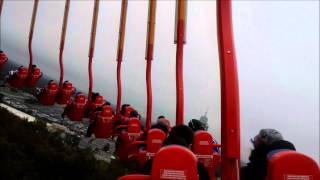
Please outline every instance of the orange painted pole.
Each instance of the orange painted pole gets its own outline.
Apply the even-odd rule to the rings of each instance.
[[[88,98],[89,102],[91,100],[93,84],[92,69],[92,64],[94,53],[95,44],[96,34],[97,21],[98,21],[99,6],[100,0],[95,0],[94,3],[93,17],[92,21],[91,32],[90,42],[89,53],[88,58],[89,56],[89,63],[88,67],[89,77],[89,87]]]
[[[179,125],[184,123],[184,95],[183,74],[183,48],[185,41],[186,10],[187,6],[186,4],[186,0],[177,0],[176,15],[176,38],[175,43],[177,44],[176,49],[176,125]]]
[[[146,70],[146,76],[147,96],[147,112],[145,129],[146,133],[150,128],[151,126],[152,116],[152,88],[151,71],[153,55],[154,41],[155,27],[156,7],[156,0],[149,0],[149,9],[148,26],[147,35],[146,54],[146,59],[147,63]]]
[[[121,75],[121,63],[123,59],[123,51],[125,34],[126,20],[127,12],[128,0],[122,0],[121,14],[119,32],[118,46],[117,55],[117,100],[116,111],[116,115],[118,118],[120,114],[121,98],[122,94]]]
[[[67,29],[68,18],[70,6],[70,0],[66,0],[65,7],[64,15],[63,20],[62,30],[61,34],[60,45],[59,59],[60,69],[60,75],[59,86],[61,89],[63,85],[64,75],[63,57],[64,46],[65,44],[66,31]]]
[[[232,13],[231,0],[218,0],[217,3],[218,40],[219,46],[220,64],[221,98],[221,124],[222,166],[222,180],[238,180],[240,175],[239,173],[240,147],[240,114],[239,93],[238,80],[237,65],[233,38],[232,19]]]
[[[37,12],[39,1],[40,0],[34,0],[33,10],[31,22],[30,26],[29,37],[28,47],[29,51],[29,64],[28,71],[30,75],[32,71],[33,58],[32,47],[32,41],[33,37],[34,29],[36,18]]]

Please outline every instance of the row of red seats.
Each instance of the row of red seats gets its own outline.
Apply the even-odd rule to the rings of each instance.
[[[156,154],[154,158],[152,168],[151,175],[145,175],[139,174],[127,175],[119,178],[118,180],[169,180],[176,179],[191,180],[195,180],[199,179],[197,172],[197,156],[195,155],[189,150],[180,146],[171,145],[173,146],[164,147],[159,150]],[[318,164],[311,158],[305,155],[295,151],[288,150],[284,150],[273,155],[268,163],[268,172],[266,180],[316,180],[320,179],[320,172]]]
[[[8,77],[7,76],[5,81],[11,85],[13,87],[19,88],[26,87],[35,87],[38,81],[42,76],[42,73],[40,69],[34,65],[32,68],[30,73],[29,74],[28,69],[22,66],[19,67],[18,70],[9,72],[9,76]]]
[[[47,84],[48,85],[40,90],[40,91],[36,96],[39,102],[44,105],[52,105],[56,103],[56,102],[59,104],[67,104],[70,100],[71,96],[75,93],[75,89],[71,83],[67,81],[64,82],[62,88],[60,89],[58,85],[52,80]]]
[[[116,134],[120,140],[116,148],[116,154],[122,162],[138,162],[141,168],[146,161],[154,157],[154,156],[160,149],[163,142],[166,137],[166,135],[162,130],[158,129],[153,129],[149,130],[146,140],[138,140],[142,137],[143,133],[141,130],[141,125],[139,119],[135,118],[130,118],[127,125],[121,125],[116,128],[123,130],[118,134]],[[213,138],[209,132],[203,131],[197,131],[194,136],[194,140],[192,148],[193,152],[197,158],[206,168],[210,175],[210,179],[215,180],[215,175],[216,169],[220,162],[221,161],[220,154],[213,152],[213,148],[221,146],[217,144],[213,144]],[[145,147],[139,148],[141,145],[145,145]]]

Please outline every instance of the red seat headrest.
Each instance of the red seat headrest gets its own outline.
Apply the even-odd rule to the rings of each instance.
[[[109,105],[104,105],[102,108],[102,110],[101,115],[105,117],[108,117],[113,115],[112,112],[112,107]]]
[[[99,95],[95,97],[94,102],[96,104],[103,104],[104,103],[104,99],[103,96]]]
[[[195,155],[188,149],[184,147],[176,145],[169,145],[171,146],[162,147],[156,154],[153,161],[152,166],[151,179],[156,179],[154,180],[162,179],[171,180],[173,179],[198,180],[197,164],[197,160]]]
[[[135,110],[133,107],[129,106],[128,105],[125,109],[124,115],[125,117],[129,117],[131,112]]]
[[[206,154],[208,155],[213,153],[213,138],[210,133],[206,131],[200,130],[201,131],[197,131],[194,135],[194,139],[192,148],[194,153],[197,154]]]
[[[149,152],[156,153],[161,147],[162,143],[166,137],[166,135],[162,130],[158,129],[150,129],[147,136],[147,151]]]
[[[137,118],[130,118],[128,122],[128,133],[140,133],[141,131],[141,127],[140,120]]]
[[[85,95],[81,94],[78,94],[75,99],[75,102],[78,103],[84,104],[86,100],[86,99]]]
[[[58,89],[58,85],[53,81],[50,81],[48,84],[48,89],[51,90],[57,90]]]
[[[36,76],[40,75],[41,74],[41,70],[40,69],[36,67],[35,69],[34,67],[32,74]]]
[[[71,90],[73,87],[72,83],[68,82],[64,82],[63,87],[63,88],[67,90]]]
[[[320,170],[318,164],[311,158],[305,155],[295,151],[289,150],[285,151],[282,151],[274,154],[271,158],[268,163],[268,171],[267,180],[293,180],[297,179],[302,180],[315,180],[320,179]]]
[[[23,67],[19,67],[18,71],[19,72],[17,73],[22,75],[23,74],[27,74],[28,72],[28,70],[27,69]]]

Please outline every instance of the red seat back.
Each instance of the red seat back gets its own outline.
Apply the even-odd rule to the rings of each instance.
[[[44,88],[41,91],[37,96],[38,99],[41,104],[46,105],[52,105],[54,104],[56,99],[56,95],[58,94],[58,85],[53,81],[49,81],[48,85]]]
[[[127,131],[130,137],[130,134],[140,134],[141,132],[141,124],[139,119],[137,118],[130,118],[128,122],[128,127]]]
[[[162,130],[158,129],[150,129],[147,136],[147,145],[146,150],[147,148],[147,153],[156,153],[161,147],[162,143],[166,137],[166,135]]]
[[[86,96],[82,94],[78,94],[75,99],[74,103],[81,104],[85,104],[86,102]]]
[[[133,107],[129,106],[128,105],[125,109],[124,116],[128,118],[129,117],[131,112],[135,110]]]
[[[82,94],[78,94],[73,102],[66,107],[68,110],[66,113],[69,119],[73,121],[81,121],[84,116],[84,114],[86,106],[86,96]]]
[[[73,83],[71,83],[67,81],[66,80],[63,84],[63,86],[58,95],[57,99],[57,103],[60,104],[67,104],[70,100],[71,97],[75,91],[75,89],[72,84]]]
[[[101,105],[99,106],[103,105],[104,101],[104,100],[103,96],[99,95],[97,96],[96,96],[94,100],[94,104],[98,106]]]
[[[273,154],[268,163],[268,171],[267,180],[319,180],[320,178],[320,170],[318,165],[314,160],[307,156],[298,152],[289,150],[285,150],[287,151],[283,151]]]
[[[221,158],[220,154],[216,153],[213,152],[213,138],[209,132],[205,131],[197,131],[194,135],[194,139],[192,149],[193,151],[196,155],[198,159],[206,168],[209,173],[210,179],[213,180],[215,179],[215,175],[217,166],[220,164]]]
[[[112,126],[114,121],[114,117],[112,113],[112,107],[108,105],[104,105],[102,111],[98,113],[97,121],[95,126],[94,129],[94,133],[97,138],[107,138],[111,136],[112,134]]]
[[[105,117],[111,117],[113,115],[112,112],[112,107],[109,105],[104,105],[102,108],[102,110],[101,115]]]
[[[188,149],[184,147],[176,145],[171,145],[162,148],[158,151],[153,160],[151,176],[152,180],[171,180],[175,179],[178,180],[198,180],[197,165],[197,159],[195,155]]]
[[[28,87],[34,87],[36,86],[39,79],[41,78],[42,74],[40,68],[36,67],[35,66],[32,70],[32,72],[28,77],[25,84]]]
[[[10,74],[7,80],[8,83],[12,86],[18,88],[22,88],[24,85],[25,81],[27,78],[28,74],[28,70],[24,67],[20,66],[22,67],[18,67],[20,68],[12,74]]]
[[[196,154],[211,155],[213,151],[213,138],[210,133],[209,133],[206,131],[197,131],[194,135],[193,150],[194,153]]]
[[[27,68],[23,67],[20,67],[18,70],[17,74],[19,78],[23,79],[27,79],[26,78],[28,74],[28,72]]]

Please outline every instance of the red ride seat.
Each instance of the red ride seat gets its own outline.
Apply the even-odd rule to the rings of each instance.
[[[75,92],[77,90],[73,87],[72,83],[71,83],[67,81],[66,80],[63,84],[62,90],[61,88],[57,96],[57,103],[60,104],[68,104],[71,98],[71,97]]]
[[[20,88],[24,87],[24,84],[26,79],[28,75],[28,71],[25,67],[21,66],[20,66],[17,71],[13,71],[9,72],[9,75],[6,80],[10,85],[10,86],[18,88]]]
[[[159,149],[160,149],[163,142],[166,137],[166,135],[162,130],[158,129],[152,129],[148,131],[147,140],[145,141],[136,141],[132,142],[132,146],[142,145],[146,145],[146,147],[144,148],[140,148],[138,152],[138,154],[133,154],[128,156],[129,159],[130,157],[131,156],[137,156],[139,164],[142,166],[144,165],[146,161],[154,157],[155,153],[157,153]]]
[[[155,156],[153,160],[153,162],[151,174],[151,180],[156,179],[155,180],[159,179],[166,180],[177,179],[196,180],[198,179],[197,166],[197,159],[195,155],[188,149],[184,147],[176,145],[172,145],[165,147],[161,148]]]
[[[117,130],[122,129],[120,133],[121,134],[116,134],[113,136],[118,136],[117,142],[116,153],[121,161],[125,161],[124,162],[128,160],[128,155],[131,154],[137,154],[138,150],[137,147],[131,145],[132,142],[135,141],[143,135],[143,130],[142,132],[141,127],[140,120],[137,118],[130,118],[128,121],[128,125],[120,125],[116,127],[115,131],[117,132]]]
[[[37,84],[38,80],[42,77],[42,73],[40,69],[41,68],[39,68],[35,66],[33,66],[31,71],[31,75],[30,73],[27,78],[25,83],[26,87],[35,87]]]
[[[89,114],[97,108],[102,107],[105,102],[104,98],[102,97],[104,96],[98,95],[94,98],[94,100],[93,101],[89,101],[88,104],[85,115],[87,117],[89,117]]]
[[[181,146],[175,145],[171,145],[162,148],[157,152],[154,158],[152,165],[152,170],[150,176],[146,175],[141,175],[137,174],[135,175],[131,175],[123,176],[117,180],[148,180],[146,179],[153,180],[197,180],[199,179],[197,171],[197,159],[195,155],[188,149]]]
[[[132,106],[128,105],[130,106],[125,107],[124,112],[124,114],[120,116],[121,125],[122,124],[124,124],[127,120],[128,122],[128,120],[130,116],[130,114],[132,111],[136,111],[135,110]]]
[[[205,131],[197,131],[194,135],[194,139],[192,149],[193,151],[196,155],[199,161],[200,162],[204,165],[209,173],[210,179],[214,180],[216,175],[215,175],[217,167],[220,164],[221,158],[220,154],[213,152],[213,148],[217,147],[221,147],[220,146],[219,144],[214,144],[213,142],[213,138],[209,132]]]
[[[0,51],[0,68],[2,68],[4,64],[8,61],[8,58],[6,54],[2,51]]]
[[[66,106],[64,114],[67,115],[68,118],[73,121],[81,121],[84,116],[86,105],[86,96],[80,93],[76,96],[74,101],[72,101]]]
[[[55,104],[57,93],[58,95],[58,85],[53,81],[49,81],[48,85],[45,88],[41,89],[40,93],[37,96],[38,101],[42,104],[45,105],[51,105]]]
[[[112,131],[113,123],[115,119],[113,114],[112,112],[112,108],[110,105],[106,105],[102,107],[102,111],[98,112],[96,119],[96,121],[94,125],[93,132],[94,133],[96,138],[108,138],[112,135]]]
[[[273,154],[269,160],[268,165],[268,167],[267,180],[319,180],[320,178],[320,170],[318,164],[311,158],[305,155],[295,151],[288,150],[284,150]]]

